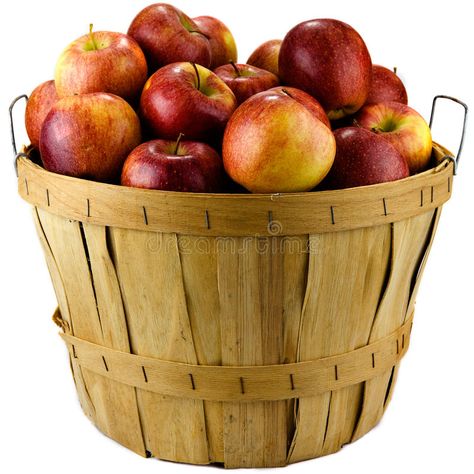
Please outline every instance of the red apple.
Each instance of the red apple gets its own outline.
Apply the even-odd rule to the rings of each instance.
[[[336,156],[332,167],[322,184],[324,188],[337,189],[368,185],[401,179],[409,176],[409,169],[405,159],[392,144],[381,136],[362,128],[356,127],[348,127],[336,130],[334,134],[336,141]]]
[[[181,133],[189,140],[207,141],[216,140],[223,132],[226,124],[236,107],[236,99],[233,93],[223,81],[215,74],[202,66],[187,62],[169,64],[160,69],[150,77],[144,87],[140,102],[141,114],[145,124],[154,137],[173,139]]]
[[[298,101],[287,95],[276,91],[265,91],[251,97],[238,108],[231,118],[226,128],[223,143],[223,155],[224,167],[232,179],[252,192],[259,193],[294,192],[307,191],[315,187],[327,174],[333,162],[336,150],[335,140],[331,130],[318,119],[314,114]]]
[[[407,93],[403,83],[396,73],[380,65],[372,65],[372,79],[368,97],[367,96],[366,104],[393,101],[407,104],[408,100]]]
[[[216,68],[231,61],[236,62],[237,60],[237,47],[233,35],[227,26],[219,20],[210,16],[201,16],[193,19],[201,32],[209,39],[211,51],[211,62],[210,69],[214,70]]]
[[[311,112],[322,122],[329,128],[331,129],[331,124],[323,108],[316,99],[311,96],[305,92],[299,89],[291,87],[283,86],[279,86],[271,89],[270,90],[276,93],[283,94],[289,96],[303,105]]]
[[[163,3],[156,3],[145,8],[134,18],[127,33],[136,40],[143,50],[147,59],[150,72],[154,72],[162,66],[176,62],[189,61],[208,67],[211,65],[211,47],[209,39],[203,34],[194,21],[179,9],[171,5]]]
[[[256,67],[267,70],[278,76],[279,74],[278,59],[282,41],[278,39],[274,39],[265,42],[258,47],[250,56],[247,61],[247,63]]]
[[[41,128],[45,118],[53,105],[57,102],[58,98],[54,82],[52,79],[41,84],[35,88],[29,97],[26,107],[25,114],[25,125],[28,136],[32,145],[38,148],[39,144]]]
[[[55,81],[57,92],[59,97],[96,92],[108,92],[119,96],[129,101],[137,100],[147,77],[147,64],[143,53],[135,40],[129,36],[119,33],[103,31],[93,33],[91,24],[90,33],[79,38],[70,44],[61,54],[55,68]]]
[[[40,144],[40,153],[45,168],[50,171],[71,176],[107,182],[112,182],[118,179],[126,156],[141,142],[140,122],[132,107],[123,99],[115,95],[104,93],[92,93],[83,95],[69,96],[61,99],[53,105],[45,120],[41,131]]]
[[[121,184],[127,186],[171,191],[194,192],[218,192],[223,184],[224,171],[221,158],[216,151],[207,144],[191,141],[181,141],[182,134],[176,141],[164,140],[153,140],[140,145],[132,151],[125,161],[121,178]]]
[[[368,96],[371,78],[371,59],[365,43],[359,34],[349,25],[340,21],[331,19],[317,19],[300,23],[287,33],[281,46],[279,58],[279,74],[281,79],[285,84],[302,89],[317,99],[324,108],[331,120],[340,118],[354,113],[363,106]]]
[[[220,66],[213,72],[221,78],[234,93],[239,104],[243,102],[250,97],[255,94],[274,87],[279,84],[279,80],[277,76],[270,72],[247,64],[238,64],[233,63]]]
[[[430,129],[428,125],[421,115],[407,105],[396,102],[386,102],[382,103],[366,105],[356,116],[356,121],[358,125],[373,131],[379,134],[392,143],[407,161],[411,174],[424,170],[429,163],[432,151],[432,141]]]

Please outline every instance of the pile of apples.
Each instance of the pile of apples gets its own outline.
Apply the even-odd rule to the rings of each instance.
[[[354,187],[401,179],[425,169],[429,164],[432,147],[430,130],[424,119],[408,105],[405,87],[394,71],[373,64],[362,37],[348,24],[332,19],[315,19],[298,24],[287,33],[283,40],[271,40],[258,47],[245,64],[238,64],[235,41],[229,29],[216,18],[205,16],[192,19],[172,5],[159,3],[145,7],[132,21],[127,34],[93,30],[71,43],[62,53],[56,65],[54,80],[39,85],[31,94],[25,116],[27,132],[33,146],[39,149],[42,162],[46,170],[71,176],[135,187],[173,191],[278,193]]]

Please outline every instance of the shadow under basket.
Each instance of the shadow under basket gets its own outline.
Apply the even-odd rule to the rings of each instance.
[[[396,182],[343,190],[293,194],[243,195],[177,193],[127,188],[68,177],[47,172],[24,156],[18,158],[19,194],[33,206],[33,214],[60,307],[53,318],[62,326],[78,395],[84,412],[102,432],[140,455],[193,464],[222,463],[226,468],[278,466],[333,453],[364,435],[379,422],[390,400],[401,360],[408,348],[416,293],[443,206],[452,192],[453,163],[445,149],[434,144],[432,168],[422,173]]]

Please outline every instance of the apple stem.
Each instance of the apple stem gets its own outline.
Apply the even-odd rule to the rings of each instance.
[[[283,93],[289,97],[293,99],[293,96],[289,93],[287,89],[282,88],[281,91]]]
[[[89,34],[91,41],[93,49],[94,50],[98,50],[97,44],[96,44],[93,32],[93,25],[92,22],[89,26]]]
[[[229,62],[233,68],[237,75],[238,78],[239,76],[240,78],[241,74],[237,66],[233,60],[230,60]]]
[[[184,134],[180,132],[177,139],[175,144],[174,155],[177,155],[178,149],[181,141],[184,136]]]
[[[197,79],[197,89],[200,90],[200,78],[198,69],[195,63],[193,62],[191,62],[192,65],[195,71]]]
[[[396,76],[397,74],[397,66],[395,66],[394,68],[393,66],[393,71]]]

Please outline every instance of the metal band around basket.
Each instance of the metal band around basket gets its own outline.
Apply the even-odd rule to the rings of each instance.
[[[384,224],[401,220],[426,212],[442,205],[450,198],[452,187],[453,164],[448,151],[435,144],[433,149],[438,165],[424,172],[399,181],[342,190],[298,193],[270,194],[208,194],[169,192],[131,188],[69,177],[49,172],[23,156],[18,159],[18,183],[20,196],[33,205],[66,218],[100,225],[133,229],[201,236],[265,236],[298,235],[339,231]]]
[[[61,334],[67,345],[70,355],[82,368],[124,384],[159,394],[192,399],[223,401],[239,401],[280,400],[312,396],[316,394],[339,389],[371,379],[383,373],[397,364],[407,351],[410,339],[413,314],[397,331],[376,342],[344,354],[308,361],[285,364],[260,366],[215,366],[199,365],[168,361],[126,353],[91,343],[68,334]]]

